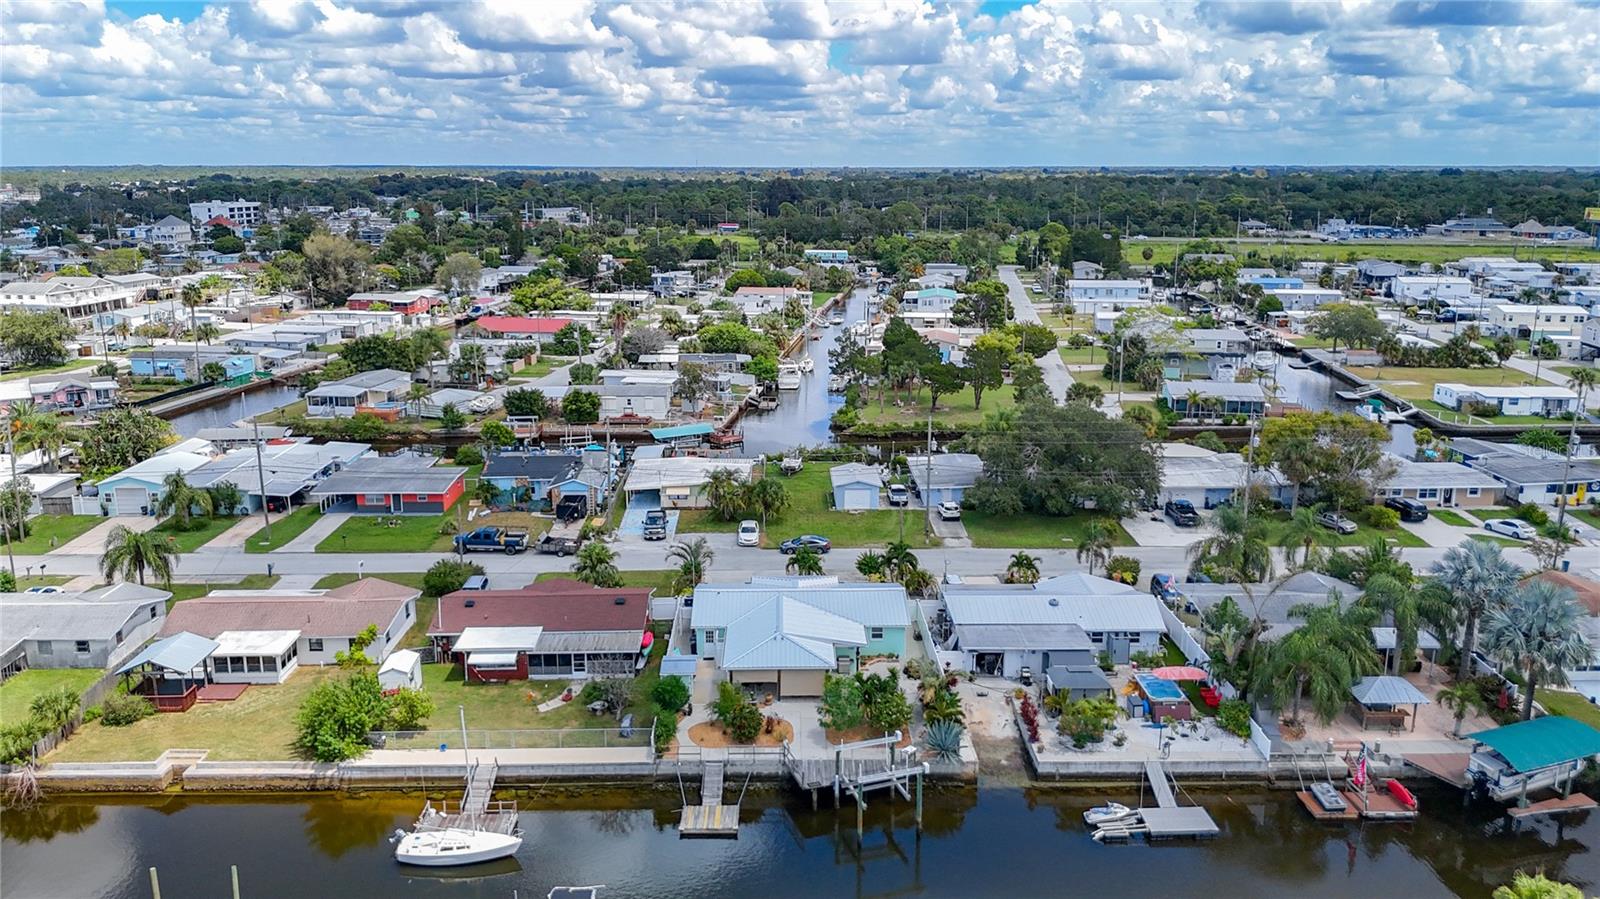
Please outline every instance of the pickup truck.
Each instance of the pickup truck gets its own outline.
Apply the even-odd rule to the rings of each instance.
[[[502,551],[510,555],[515,555],[528,547],[528,535],[526,531],[516,531],[494,526],[484,526],[469,533],[455,536],[454,545],[457,552],[494,551]]]
[[[544,554],[551,554],[564,557],[576,553],[580,545],[578,540],[567,537],[557,537],[546,533],[533,545],[537,553]]]

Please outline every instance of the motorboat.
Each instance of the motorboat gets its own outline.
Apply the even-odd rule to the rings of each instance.
[[[800,372],[804,374],[809,374],[813,372],[815,368],[815,362],[809,355],[802,358],[798,364]]]
[[[846,382],[844,378],[838,375],[831,375],[828,384],[828,391],[831,393],[839,393],[844,392],[846,386]]]
[[[835,326],[844,324],[845,318],[843,312],[836,312],[831,315],[829,320],[831,325],[835,325]]]
[[[1252,358],[1252,364],[1254,368],[1260,371],[1268,371],[1274,368],[1277,362],[1277,354],[1269,350],[1256,351]]]
[[[1107,804],[1089,809],[1082,814],[1086,824],[1092,827],[1097,827],[1111,823],[1132,821],[1138,817],[1138,811],[1116,802],[1108,802]]]
[[[786,362],[779,365],[777,385],[780,390],[798,390],[801,385],[801,373],[799,367],[793,363]]]
[[[429,867],[456,866],[482,863],[512,856],[521,848],[523,840],[520,831],[507,834],[489,831],[447,828],[438,830],[419,830],[407,834],[400,839],[395,852],[396,860],[402,863]]]

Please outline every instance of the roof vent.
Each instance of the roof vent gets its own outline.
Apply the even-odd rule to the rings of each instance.
[[[1059,599],[1055,597],[1051,597],[1048,601],[1048,604],[1053,607],[1060,606]]]
[[[625,596],[619,596],[614,599],[613,604],[619,606],[626,605],[627,600]]]
[[[475,607],[475,599],[466,599],[464,602],[464,608],[471,608]]]

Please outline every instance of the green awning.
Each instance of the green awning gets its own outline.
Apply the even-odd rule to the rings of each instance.
[[[1518,772],[1527,773],[1562,763],[1600,755],[1600,731],[1572,718],[1556,715],[1543,717],[1468,735],[1473,739],[1488,746],[1497,752]]]
[[[655,440],[660,441],[670,440],[687,437],[703,436],[711,434],[714,428],[709,422],[651,429],[650,434]]]

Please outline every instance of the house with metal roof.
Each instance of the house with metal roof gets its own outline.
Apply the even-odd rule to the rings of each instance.
[[[1502,452],[1492,452],[1474,457],[1470,462],[1470,466],[1492,477],[1504,485],[1504,501],[1509,504],[1529,502],[1554,506],[1564,491],[1568,501],[1583,504],[1591,496],[1600,495],[1600,457],[1574,457],[1569,470],[1559,458],[1546,458],[1513,450]]]
[[[1188,499],[1196,508],[1210,509],[1233,498],[1245,483],[1247,465],[1240,453],[1220,453],[1190,444],[1166,443],[1161,446],[1162,475],[1157,503],[1162,504],[1175,499]],[[1253,486],[1267,491],[1270,496],[1287,503],[1293,491],[1293,486],[1285,482],[1275,468],[1249,470],[1248,476]]]
[[[983,460],[975,454],[965,453],[939,453],[907,456],[907,464],[912,480],[912,487],[926,505],[932,506],[945,501],[961,502],[965,491],[975,485],[983,475]]]
[[[897,584],[842,583],[835,577],[760,576],[745,584],[701,584],[695,591],[690,624],[691,648],[700,658],[715,660],[728,680],[781,697],[819,696],[826,672],[851,673],[858,670],[862,658],[876,656],[905,657],[909,624],[904,588]]]
[[[240,658],[250,655],[281,658],[288,648],[279,647],[281,632],[294,632],[293,660],[300,665],[336,665],[338,653],[349,651],[351,641],[371,625],[378,633],[364,653],[375,662],[382,662],[416,622],[417,589],[376,578],[364,578],[334,589],[224,590],[176,604],[159,631],[162,637],[186,632],[220,642],[227,633]],[[239,635],[274,631],[273,637]],[[254,673],[247,664],[241,674]]]
[[[1385,498],[1400,497],[1413,499],[1433,507],[1469,507],[1492,506],[1500,503],[1504,485],[1486,472],[1456,462],[1419,462],[1390,454],[1390,461],[1395,465],[1395,473],[1379,489],[1375,498],[1380,502]]]
[[[353,417],[358,407],[404,402],[409,391],[412,376],[408,373],[386,368],[359,373],[350,377],[322,384],[306,393],[307,417]]]
[[[368,456],[370,448],[369,444],[338,441],[316,444],[301,440],[284,439],[264,443],[258,452],[254,447],[235,449],[209,461],[188,473],[187,479],[192,486],[202,489],[224,483],[231,483],[240,489],[245,501],[243,508],[231,511],[242,514],[257,511],[265,504],[278,511],[304,501],[309,491],[328,477]]]
[[[1219,417],[1225,415],[1243,415],[1260,418],[1264,414],[1268,398],[1258,383],[1209,380],[1178,381],[1165,379],[1159,395],[1175,413],[1185,418]],[[1190,408],[1192,400],[1195,408]]]
[[[323,511],[354,512],[360,514],[399,514],[420,515],[439,514],[449,510],[464,493],[466,467],[433,465],[433,458],[409,453],[391,456],[365,456],[354,461],[315,484],[308,493],[309,501],[316,502]]]
[[[161,453],[127,468],[97,483],[94,490],[100,513],[107,516],[146,515],[154,514],[154,510],[165,490],[163,482],[168,475],[175,473],[188,474],[210,461],[210,456],[179,451]]]
[[[1106,651],[1117,663],[1125,663],[1133,652],[1158,651],[1165,625],[1154,597],[1123,583],[1076,572],[1027,584],[946,584],[941,587],[942,608],[933,614],[930,626],[939,650],[964,654],[967,670],[1015,678],[1025,666],[1036,674],[1060,666],[1079,667]]]
[[[880,498],[884,483],[883,473],[881,467],[855,463],[845,463],[833,466],[829,471],[834,508],[843,511],[874,510],[880,508]]]
[[[1176,585],[1181,603],[1200,616],[1229,597],[1248,618],[1259,615],[1266,626],[1263,637],[1277,639],[1297,628],[1300,623],[1289,616],[1288,610],[1296,605],[1328,603],[1335,595],[1346,605],[1354,602],[1363,593],[1359,586],[1313,571],[1302,571],[1281,578],[1269,584],[1209,583],[1182,583]]]
[[[642,668],[654,636],[648,630],[649,603],[653,590],[646,588],[601,588],[569,579],[555,579],[512,590],[462,590],[442,597],[426,630],[437,651],[463,665],[468,681],[492,681],[632,675]]]
[[[29,668],[79,668],[100,669],[117,665],[159,630],[164,623],[169,592],[129,583],[121,583],[80,592],[40,593],[0,593],[0,681]]]
[[[670,456],[658,458],[644,458],[637,453],[624,485],[630,508],[654,509],[706,508],[709,504],[703,490],[713,472],[720,469],[732,470],[741,480],[748,480],[754,473],[757,460],[733,458],[712,458],[693,456]]]

